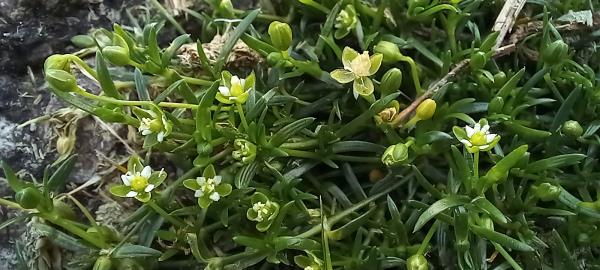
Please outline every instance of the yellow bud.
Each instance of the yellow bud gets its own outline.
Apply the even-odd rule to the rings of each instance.
[[[416,112],[416,116],[421,120],[425,120],[429,119],[434,115],[436,108],[436,102],[432,99],[426,99],[417,107]]]
[[[57,151],[60,156],[66,155],[71,153],[74,147],[75,142],[75,138],[73,137],[60,135],[58,139],[57,138],[56,147]]]

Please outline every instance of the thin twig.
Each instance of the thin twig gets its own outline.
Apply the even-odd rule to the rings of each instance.
[[[524,5],[527,0],[507,0],[504,5],[495,22],[493,28],[492,26],[492,31],[500,33],[493,48],[496,49],[500,47],[504,40],[507,34],[511,30],[515,23],[517,17]]]

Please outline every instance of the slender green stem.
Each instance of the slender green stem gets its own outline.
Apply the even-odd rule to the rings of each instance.
[[[257,15],[257,19],[268,21],[273,22],[271,21],[275,21],[286,22],[287,24],[288,19],[284,17],[279,16],[270,14],[263,14],[261,13]],[[234,14],[237,15],[241,15],[247,12],[244,10],[234,9]]]
[[[323,12],[323,13],[328,14],[330,13],[330,10],[326,7],[312,0],[300,0],[300,2],[304,4],[312,7]]]
[[[118,105],[129,106],[141,106],[146,105],[150,106],[157,105],[161,107],[193,109],[197,109],[198,105],[192,104],[181,103],[165,102],[161,102],[157,104],[151,101],[141,101],[121,100],[105,96],[94,95],[94,94],[87,92],[84,88],[80,88],[76,93],[84,97],[104,102]]]
[[[192,84],[196,85],[209,86],[213,84],[213,82],[212,81],[196,78],[185,76],[181,76],[186,82]]]
[[[476,182],[479,177],[479,151],[478,151],[474,153],[473,168],[473,172],[475,180],[476,180]]]
[[[508,253],[502,246],[497,243],[493,242],[492,243],[495,248],[506,260],[515,270],[521,270],[523,269]]]
[[[245,117],[244,111],[241,103],[236,102],[235,104],[243,126],[245,131],[249,131],[249,127]]]
[[[440,220],[436,220],[432,226],[429,230],[422,242],[417,253],[417,254],[422,255],[426,250],[433,235],[437,230],[438,226],[439,228]]]
[[[181,220],[175,217],[170,215],[163,209],[152,200],[151,200],[146,203],[146,204],[150,206],[153,210],[166,220],[179,227],[186,227],[187,225]]]
[[[89,234],[84,230],[68,222],[60,217],[51,214],[45,213],[39,213],[40,217],[56,225],[77,236],[98,248],[103,249],[108,248],[109,245],[105,242],[103,238],[98,238],[97,236]]]
[[[19,204],[2,198],[0,198],[0,205],[4,205],[8,207],[16,209],[20,209],[21,210],[22,208]]]
[[[419,72],[415,62],[412,58],[405,56],[403,56],[398,59],[402,61],[409,63],[411,70],[411,76],[413,80],[417,94],[421,96],[424,92],[424,91],[421,86],[419,76]]]

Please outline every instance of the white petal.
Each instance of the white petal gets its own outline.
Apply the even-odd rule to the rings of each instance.
[[[164,131],[162,131],[158,133],[157,136],[157,140],[158,142],[162,142],[164,139],[164,135],[165,135]]]
[[[214,201],[218,201],[220,198],[220,194],[216,192],[213,192],[209,197],[210,199]]]
[[[357,91],[353,91],[353,92],[355,99],[358,99],[359,93]]]
[[[156,186],[152,184],[148,184],[144,190],[146,192],[151,192],[155,187]]]
[[[131,185],[131,181],[130,176],[126,175],[121,175],[121,178],[124,184],[124,185],[129,186]]]
[[[474,130],[477,132],[481,131],[481,125],[478,123],[477,122],[474,126]]]
[[[222,180],[222,176],[218,175],[214,177],[213,180],[215,184],[215,185],[219,185],[220,184]]]
[[[480,148],[478,149],[482,150],[487,149],[485,148],[489,147],[489,145],[483,145],[478,147]]]
[[[202,186],[203,185],[206,183],[206,178],[204,177],[197,177],[196,180],[198,184]]]
[[[230,96],[230,91],[228,87],[224,86],[220,86],[218,89],[220,93],[224,96]]]
[[[240,81],[239,77],[234,75],[234,76],[231,77],[231,85],[239,84],[240,82]]]
[[[459,141],[469,147],[473,146],[471,145],[473,144],[469,141],[465,139],[462,139]]]
[[[481,132],[485,133],[489,131],[490,127],[487,123],[486,125],[485,125],[481,128]]]
[[[149,178],[151,176],[152,170],[150,166],[145,166],[141,172],[141,174],[140,175],[145,178]]]
[[[129,197],[136,197],[138,194],[139,193],[134,191],[130,191],[124,196]]]
[[[492,142],[496,137],[498,135],[494,134],[488,134],[484,137],[486,137],[486,141],[488,144]]]
[[[198,198],[198,197],[202,197],[204,194],[202,190],[196,190],[194,196]]]
[[[465,128],[466,134],[468,138],[472,137],[472,136],[475,132],[475,131],[472,127],[468,126],[465,126]]]
[[[141,130],[141,134],[145,136],[146,135],[152,134],[152,131],[148,129],[143,129],[145,130]]]

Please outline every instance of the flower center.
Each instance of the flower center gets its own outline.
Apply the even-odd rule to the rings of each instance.
[[[474,145],[481,146],[481,145],[485,145],[487,142],[485,134],[482,132],[476,132],[469,138],[470,142]]]
[[[139,175],[136,175],[131,181],[131,188],[135,191],[142,191],[146,188],[148,184],[148,180],[146,178]]]

